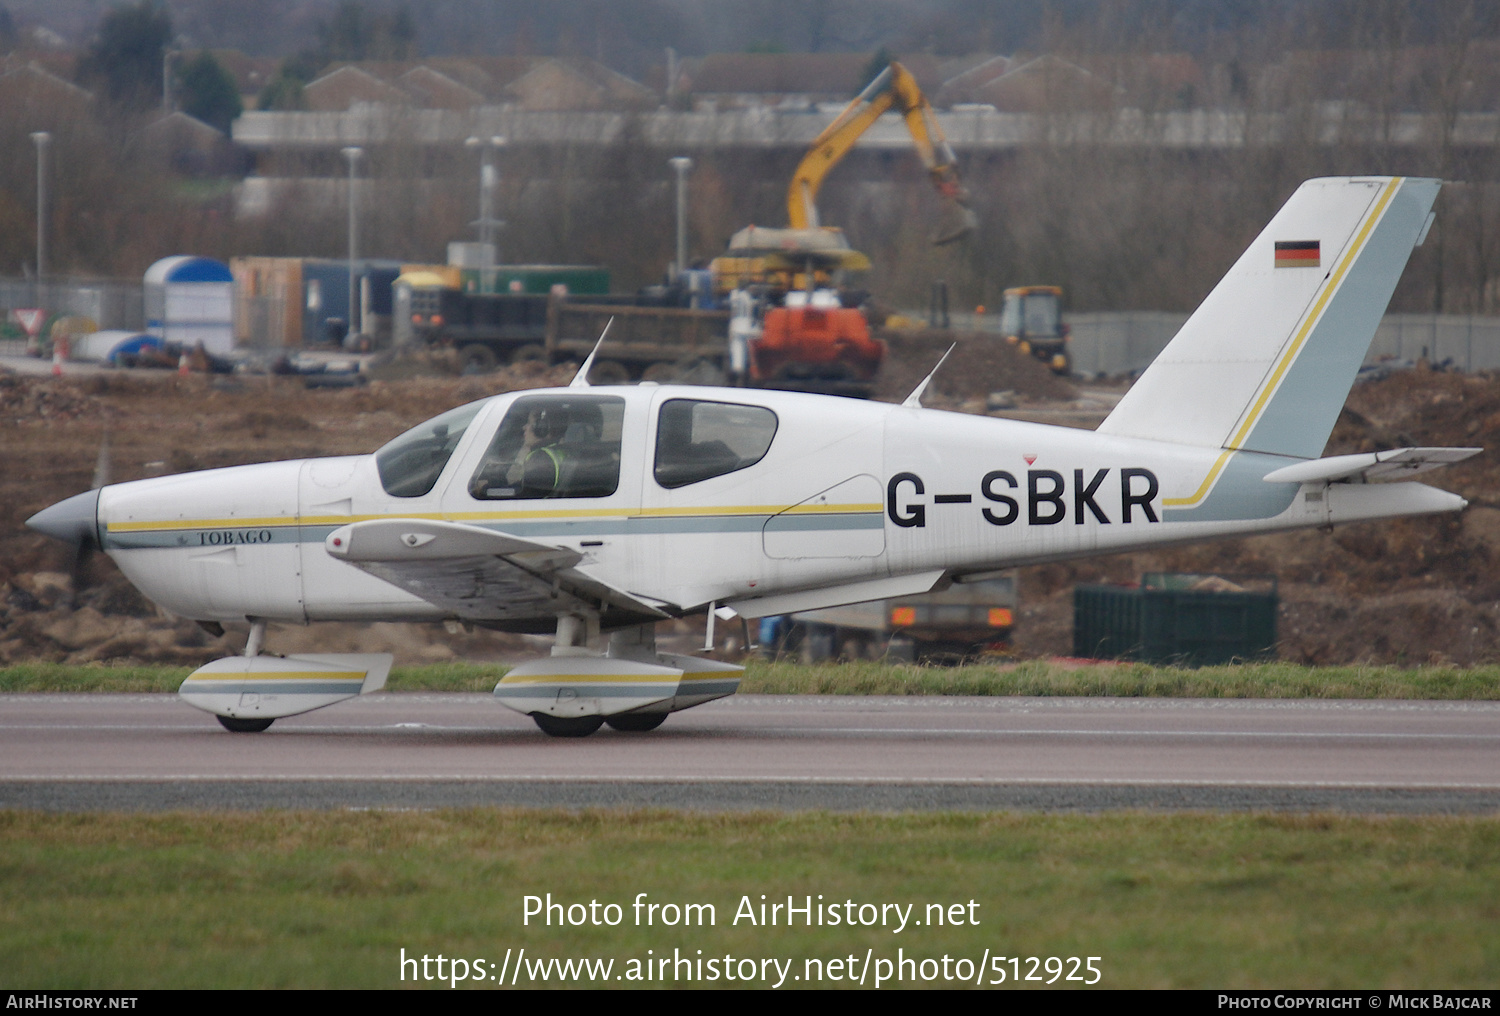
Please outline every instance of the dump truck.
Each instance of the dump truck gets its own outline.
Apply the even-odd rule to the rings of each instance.
[[[762,651],[768,656],[799,659],[809,663],[833,659],[880,659],[953,664],[985,655],[1009,652],[1017,601],[1014,575],[1004,575],[966,583],[955,583],[946,590],[914,596],[873,601],[765,619],[761,630]]]
[[[575,294],[562,291],[479,293],[443,285],[409,285],[408,312],[414,339],[430,346],[455,348],[466,372],[485,372],[502,365],[530,361],[554,363],[584,360],[612,319],[613,324],[591,374],[596,383],[620,383],[632,380],[672,381],[699,370],[722,374],[727,351],[728,311],[638,305],[634,297],[615,294]],[[419,276],[414,282],[431,282]]]

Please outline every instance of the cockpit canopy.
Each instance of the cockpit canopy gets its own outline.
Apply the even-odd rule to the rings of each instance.
[[[466,484],[470,497],[482,501],[609,497],[619,489],[628,399],[615,395],[555,392],[515,397],[484,446],[486,450]],[[763,460],[778,430],[777,414],[766,407],[701,399],[667,398],[658,408],[651,476],[661,488],[674,489],[745,469]],[[487,402],[483,400],[451,410],[408,430],[375,453],[384,492],[393,497],[416,498],[430,494],[464,435]],[[638,411],[645,411],[646,403],[637,401]]]

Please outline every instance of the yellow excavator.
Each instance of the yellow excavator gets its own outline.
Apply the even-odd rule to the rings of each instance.
[[[797,168],[787,191],[789,224],[792,229],[807,229],[820,227],[815,201],[823,180],[882,114],[894,108],[903,116],[915,146],[937,190],[949,203],[948,220],[932,241],[936,244],[950,244],[975,229],[976,219],[967,206],[967,194],[960,185],[955,168],[956,158],[937,122],[932,109],[913,76],[899,62],[892,62],[865,88],[815,140]]]
[[[731,294],[730,371],[754,385],[868,396],[885,353],[884,342],[870,335],[869,324],[857,305],[864,297],[834,288],[837,276],[869,268],[868,257],[851,249],[841,230],[819,224],[815,201],[821,182],[885,111],[896,109],[903,115],[918,153],[949,209],[934,244],[952,243],[972,231],[977,223],[956,174],[954,155],[914,77],[900,63],[892,62],[821,132],[799,164],[787,192],[789,229],[750,226],[732,236],[729,251],[711,264],[715,291]]]

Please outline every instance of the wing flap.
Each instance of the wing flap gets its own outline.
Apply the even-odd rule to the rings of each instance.
[[[618,611],[648,619],[668,616],[655,606],[573,568],[583,559],[577,550],[539,543],[477,526],[423,519],[381,519],[353,523],[335,530],[324,540],[327,553],[469,621],[517,621],[551,617],[574,610]]]

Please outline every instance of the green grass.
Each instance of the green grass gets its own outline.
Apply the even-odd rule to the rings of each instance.
[[[1317,667],[1272,663],[1190,669],[1128,664],[1078,667],[1042,661],[947,668],[873,662],[807,665],[748,661],[742,693],[777,694],[1115,696],[1136,697],[1305,698],[1500,700],[1500,667],[1455,668]],[[184,667],[73,665],[38,663],[0,668],[0,692],[174,692],[191,669]],[[497,665],[456,663],[394,668],[387,687],[393,691],[490,691],[507,668]]]
[[[0,811],[0,980],[13,987],[399,987],[398,953],[501,961],[509,947],[533,957],[614,957],[617,973],[631,957],[671,955],[793,958],[799,974],[804,958],[907,957],[1099,956],[1103,987],[1495,988],[1500,976],[1500,819],[1231,815],[707,814],[596,810],[573,813],[480,809],[429,812],[59,815]],[[978,902],[978,926],[880,928],[753,926],[731,923],[742,894],[758,906],[761,896],[917,905]],[[551,894],[559,902],[619,903],[625,916],[619,927],[522,926],[523,896]],[[718,913],[713,928],[634,927],[629,904],[642,891],[655,903],[713,903]]]
[[[774,694],[978,695],[1277,698],[1500,699],[1500,668],[1308,667],[1283,663],[1249,664],[1192,669],[1133,664],[1075,666],[1036,660],[1011,665],[980,665],[952,668],[876,663],[856,663],[807,666],[785,663],[756,663],[748,667],[741,691]]]

